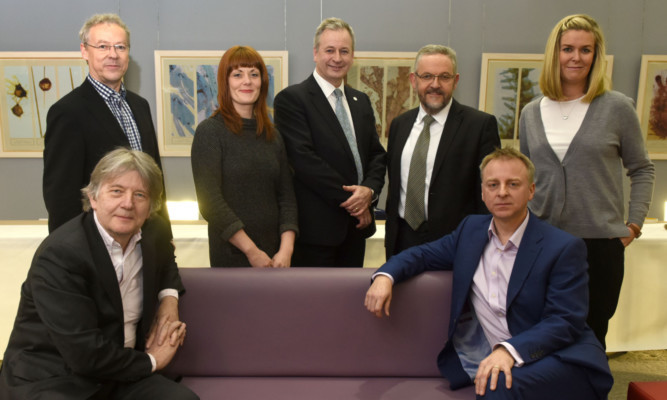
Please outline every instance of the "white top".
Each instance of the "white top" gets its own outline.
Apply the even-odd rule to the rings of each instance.
[[[99,232],[108,251],[118,279],[123,308],[124,320],[124,330],[125,336],[124,347],[129,348],[134,348],[136,343],[136,328],[143,311],[143,273],[142,269],[143,263],[141,246],[136,246],[141,238],[141,231],[132,236],[128,244],[125,253],[117,241],[113,239],[107,231],[101,226],[95,212],[94,218]]]
[[[547,139],[561,163],[574,137],[579,130],[589,107],[590,103],[583,103],[583,96],[575,100],[559,102],[544,97],[540,103],[540,109]]]

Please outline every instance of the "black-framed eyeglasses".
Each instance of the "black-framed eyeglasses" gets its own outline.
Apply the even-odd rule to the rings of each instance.
[[[113,47],[117,53],[124,53],[128,51],[129,50],[129,46],[122,44],[109,45],[107,44],[101,44],[97,46],[84,42],[84,45],[97,49],[103,52],[110,52]]]
[[[423,81],[427,83],[431,83],[432,82],[437,78],[439,82],[444,83],[446,83],[450,81],[455,78],[455,75],[446,74],[434,75],[436,74],[426,73],[420,76],[419,74],[415,72],[415,76],[416,76]]]

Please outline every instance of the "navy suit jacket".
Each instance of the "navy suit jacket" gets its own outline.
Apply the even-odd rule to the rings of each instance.
[[[101,158],[107,153],[119,147],[131,148],[128,139],[114,115],[91,83],[86,79],[82,84],[50,107],[47,114],[47,126],[45,138],[43,185],[43,196],[48,214],[49,231],[53,232],[56,228],[82,212],[81,189],[89,183],[91,173]],[[141,136],[142,150],[153,157],[157,164],[161,167],[157,140],[148,102],[137,94],[127,91],[126,99],[131,109]],[[168,221],[166,206],[160,213]]]
[[[508,341],[518,352],[526,364],[532,363],[552,354],[564,362],[585,367],[596,389],[603,395],[611,385],[608,380],[600,382],[602,376],[611,377],[604,351],[585,321],[588,309],[588,281],[585,245],[583,241],[542,221],[530,213],[528,224],[519,247],[509,283],[506,302],[506,316],[509,329],[512,336]],[[453,233],[433,242],[411,248],[390,259],[378,272],[386,272],[399,282],[427,270],[453,270],[453,289],[448,341],[438,357],[438,365],[443,376],[449,380],[453,389],[472,384],[470,377],[464,372],[451,340],[456,330],[458,320],[467,304],[474,274],[477,269],[483,251],[489,240],[488,231],[492,217],[488,215],[474,215],[465,218]]]
[[[294,188],[297,200],[300,235],[299,239],[303,244],[338,246],[346,237],[350,222],[359,222],[339,206],[352,194],[341,189],[343,185],[357,185],[357,173],[351,149],[334,111],[312,74],[305,81],[282,90],[276,97],[274,103],[276,125],[284,140],[287,154],[294,171]],[[363,178],[361,185],[371,188],[379,196],[384,184],[386,153],[379,140],[375,125],[374,113],[368,96],[361,92],[346,86],[345,92],[354,126],[358,149],[363,169]],[[362,237],[369,237],[376,231],[374,222],[360,232]]]
[[[74,218],[49,235],[37,250],[26,280],[21,289],[21,297],[16,319],[3,360],[0,376],[0,399],[19,399],[36,398],[38,393],[51,393],[55,398],[86,399],[99,389],[99,384],[107,382],[131,382],[151,375],[152,364],[144,349],[145,341],[158,306],[158,291],[169,288],[183,291],[168,231],[162,218],[150,218],[142,228],[141,246],[143,262],[143,310],[136,334],[136,349],[124,348],[124,318],[122,301],[116,274],[111,259],[93,218],[93,212],[88,212]]]
[[[497,123],[494,116],[461,104],[453,99],[438,147],[429,188],[428,203],[429,232],[425,241],[435,240],[453,231],[466,215],[489,213],[481,199],[481,182],[479,168],[482,159],[500,145]],[[398,211],[400,196],[401,174],[401,159],[405,144],[415,123],[420,108],[415,108],[396,117],[391,123],[388,143],[387,164],[389,182],[386,209],[387,214],[385,243],[387,259],[395,253],[399,218]]]

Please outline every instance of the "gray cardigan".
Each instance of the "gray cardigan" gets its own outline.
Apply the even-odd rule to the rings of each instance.
[[[279,249],[281,233],[292,230],[298,233],[297,210],[291,174],[282,139],[276,130],[273,140],[267,142],[265,134],[258,136],[256,132],[256,121],[244,119],[242,132],[237,135],[228,130],[221,115],[218,114],[203,121],[197,127],[191,151],[191,158],[194,180],[200,212],[208,224],[210,263],[216,267],[235,267],[250,266],[245,254],[227,241],[242,228],[259,248],[272,258]]]
[[[547,139],[540,111],[541,96],[531,102],[523,109],[520,119],[520,150],[531,159],[536,168],[536,189],[534,198],[528,206],[537,216],[574,235],[584,238],[604,238],[629,236],[624,222],[623,169],[627,169],[631,184],[629,210],[627,222],[642,226],[651,202],[654,178],[654,166],[648,157],[638,119],[631,99],[618,92],[610,91],[599,96],[592,101],[580,128],[574,137],[562,161],[558,159]]]

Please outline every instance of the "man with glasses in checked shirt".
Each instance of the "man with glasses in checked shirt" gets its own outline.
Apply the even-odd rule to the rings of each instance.
[[[453,49],[440,45],[426,45],[419,50],[409,79],[420,100],[420,107],[410,110],[395,118],[391,123],[388,142],[387,159],[389,185],[386,210],[387,214],[385,244],[387,259],[407,248],[435,240],[453,231],[465,216],[472,214],[489,213],[481,200],[480,181],[478,167],[484,157],[500,145],[497,122],[494,116],[460,104],[452,96],[459,80],[456,54]]]
[[[123,79],[129,64],[130,32],[117,14],[97,14],[88,19],[79,32],[81,52],[89,67],[89,75],[81,85],[55,103],[48,111],[45,138],[43,183],[43,195],[48,214],[49,232],[82,212],[80,189],[89,182],[91,172],[99,160],[108,152],[118,147],[124,147],[142,151],[150,155],[161,168],[157,140],[148,102],[136,94],[126,90]],[[162,216],[168,221],[167,208],[163,206]]]

